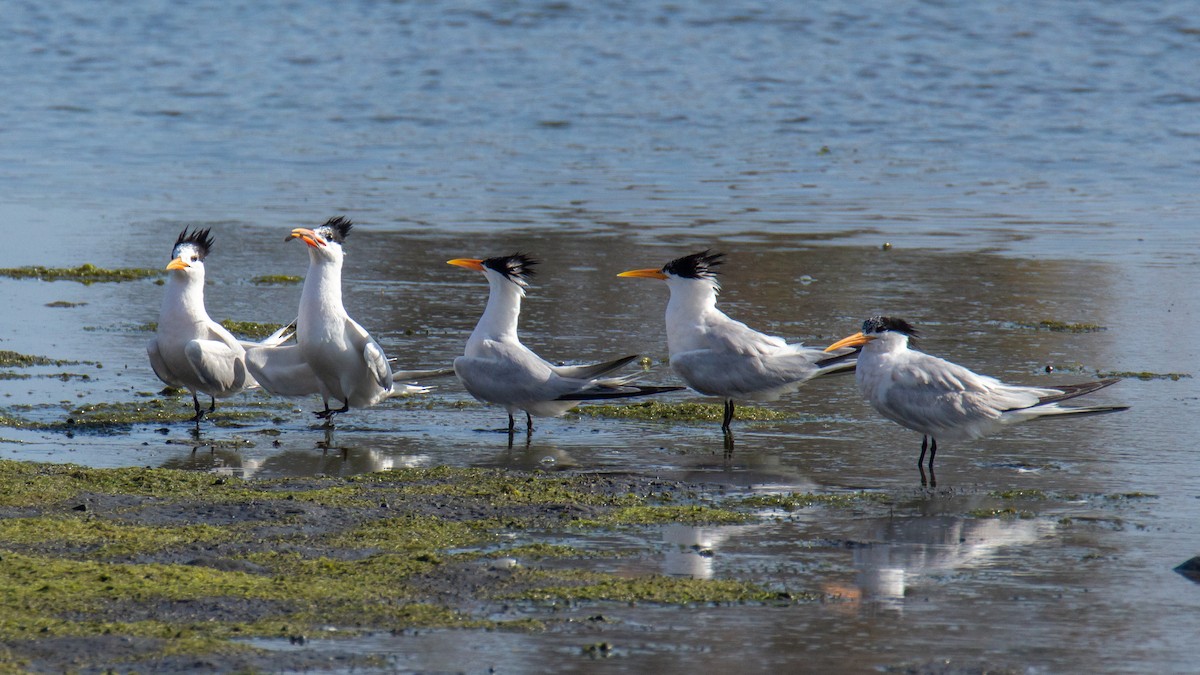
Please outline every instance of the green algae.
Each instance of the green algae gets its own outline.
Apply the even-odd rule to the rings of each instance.
[[[1043,320],[1039,321],[1022,321],[1014,322],[1014,325],[1020,328],[1041,331],[1079,333],[1084,333],[1097,332],[1107,330],[1107,327],[1092,323],[1073,323],[1054,320]]]
[[[633,404],[621,405],[603,404],[582,406],[576,410],[579,414],[596,417],[653,421],[683,422],[700,421],[718,421],[723,418],[724,408],[722,404],[710,404],[689,402],[669,403],[658,401],[646,401]],[[752,421],[773,421],[789,419],[790,414],[762,407],[745,406],[738,409],[737,416],[739,420]]]
[[[474,546],[487,542],[492,538],[478,526],[468,523],[450,521],[434,516],[410,515],[374,521],[342,533],[328,541],[328,545],[347,548],[368,548],[393,552],[430,552]]]
[[[885,493],[860,491],[852,493],[796,493],[757,495],[742,499],[737,503],[741,506],[759,509],[779,509],[791,511],[817,506],[840,508],[848,508],[868,504],[884,504],[892,502],[892,498]]]
[[[38,279],[44,281],[74,281],[87,285],[104,282],[123,282],[158,277],[163,274],[163,270],[135,268],[105,269],[86,263],[76,268],[51,268],[40,266],[31,266],[15,268],[0,268],[0,276],[18,279]]]
[[[407,468],[345,479],[286,479],[251,481],[169,469],[98,469],[0,460],[0,507],[23,509],[0,524],[0,640],[36,639],[43,636],[125,636],[168,641],[139,653],[213,654],[235,648],[229,639],[254,636],[283,637],[336,627],[340,633],[426,627],[539,629],[543,622],[534,616],[500,623],[479,612],[479,598],[506,598],[529,602],[615,601],[679,604],[792,601],[797,597],[738,579],[697,580],[641,574],[608,574],[558,566],[617,553],[539,542],[547,531],[597,530],[673,522],[708,523],[743,522],[751,517],[734,509],[687,503],[695,495],[663,484],[622,477],[511,472],[497,469]],[[489,566],[488,560],[507,556],[529,561],[556,559],[552,572],[523,566]],[[213,521],[206,514],[223,503],[218,513],[244,516]],[[521,543],[503,545],[519,530]]]
[[[9,350],[0,350],[0,367],[10,368],[15,367],[21,368],[39,366],[55,366],[60,367],[68,365],[79,365],[86,362],[69,360],[53,359],[47,357],[35,355],[28,355]]]
[[[36,464],[0,459],[0,506],[25,506],[59,504],[88,493],[134,495],[161,498],[203,498],[213,501],[249,500],[264,495],[260,491],[248,489],[250,484],[236,478],[215,479],[212,475],[178,470],[141,468],[99,469],[68,465]]]
[[[1137,379],[1145,381],[1154,380],[1165,380],[1178,381],[1181,379],[1190,379],[1193,375],[1186,373],[1157,373],[1146,371],[1106,371],[1102,372],[1097,372],[1096,376],[1100,378],[1110,378]]]
[[[148,553],[186,545],[218,541],[229,536],[226,529],[203,525],[194,525],[170,527],[153,527],[119,524],[79,515],[24,518],[12,518],[0,520],[0,546],[11,548],[35,548],[46,543],[65,544],[73,550],[99,558],[108,558]]]
[[[737,580],[680,578],[657,575],[629,578],[608,574],[575,570],[542,570],[520,569],[514,573],[514,582],[528,587],[506,596],[502,593],[499,597],[508,597],[544,602],[560,600],[569,602],[580,601],[642,602],[673,605],[689,605],[704,603],[768,602],[796,598],[791,594],[782,594],[759,585]]]
[[[620,508],[599,518],[578,521],[572,525],[576,527],[599,528],[626,525],[646,525],[670,523],[691,524],[731,524],[744,523],[752,518],[747,514],[728,510],[697,505],[669,506],[637,505]]]
[[[303,281],[303,277],[298,276],[277,274],[278,275],[263,275],[254,277],[250,280],[252,284],[261,285],[287,285],[298,284]]]
[[[1002,508],[979,508],[970,510],[966,514],[968,517],[981,519],[990,519],[994,518],[1003,519],[1030,519],[1035,517],[1035,514],[1026,510],[1020,510],[1010,507]]]
[[[1044,491],[1037,489],[1012,489],[1003,491],[993,491],[989,493],[990,496],[1006,500],[1024,499],[1027,500],[1046,500],[1050,498]]]
[[[263,323],[244,321],[222,320],[220,324],[236,336],[242,337],[247,339],[258,340],[268,337],[284,326],[283,324],[271,323]]]

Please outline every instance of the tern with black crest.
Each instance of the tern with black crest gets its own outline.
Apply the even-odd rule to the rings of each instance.
[[[640,269],[623,272],[617,276],[666,280],[670,295],[666,310],[666,327],[671,369],[693,389],[704,395],[723,398],[725,405],[722,429],[728,436],[734,417],[736,400],[770,401],[795,390],[813,378],[855,369],[854,350],[846,349],[834,355],[756,331],[724,314],[715,304],[720,287],[716,268],[723,263],[724,254],[707,250],[672,260],[661,268]]]
[[[381,347],[364,328],[348,315],[342,300],[342,273],[345,241],[353,226],[349,219],[335,216],[317,228],[294,228],[285,240],[299,239],[306,244],[310,261],[301,296],[296,328],[296,344],[249,350],[246,363],[254,377],[267,391],[280,396],[301,396],[320,394],[325,408],[314,413],[317,417],[330,421],[334,415],[377,404],[390,396],[423,392],[427,389],[395,382],[396,377],[432,376],[445,371],[414,371],[394,374]],[[330,408],[330,400],[341,402],[341,408]]]
[[[479,401],[503,406],[508,412],[508,433],[513,434],[516,423],[514,414],[520,411],[526,412],[527,434],[533,431],[532,416],[557,417],[584,401],[634,397],[679,390],[680,387],[643,386],[631,383],[636,376],[606,377],[637,358],[633,355],[594,365],[558,366],[544,360],[520,342],[517,332],[521,303],[537,262],[525,254],[518,254],[482,259],[453,259],[449,264],[483,273],[489,284],[489,297],[483,314],[468,340],[464,355],[454,359],[454,371],[469,393]]]
[[[861,348],[856,373],[856,382],[863,397],[884,417],[923,435],[918,468],[929,450],[928,468],[932,472],[939,441],[956,441],[977,439],[1008,425],[1045,417],[1096,414],[1127,410],[1127,406],[1096,406],[1078,407],[1059,405],[1065,401],[1088,394],[1116,383],[1119,379],[1104,379],[1083,383],[1045,388],[1008,384],[995,378],[975,373],[962,366],[911,348],[918,334],[911,324],[900,318],[877,316],[864,321],[861,331],[834,343],[826,349],[832,352],[849,347]]]
[[[214,411],[216,398],[225,398],[257,386],[245,363],[246,347],[258,344],[277,344],[286,338],[284,328],[260,343],[240,342],[225,328],[210,318],[204,302],[205,260],[213,248],[214,241],[209,228],[189,230],[186,226],[178,237],[172,250],[172,259],[166,267],[168,274],[155,337],[146,346],[152,369],[159,378],[170,386],[187,389],[192,393],[195,415],[191,420],[198,423],[206,413]],[[207,410],[201,408],[198,395],[202,393],[211,397],[211,403]]]

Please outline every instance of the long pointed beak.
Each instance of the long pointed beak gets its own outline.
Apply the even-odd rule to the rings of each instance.
[[[482,271],[483,269],[482,260],[478,259],[467,259],[454,259],[447,261],[447,264],[453,265],[477,271]]]
[[[165,270],[173,270],[186,269],[189,267],[188,263],[184,261],[182,257],[173,259],[166,267]]]
[[[294,228],[285,241],[289,241],[295,238],[300,238],[309,246],[314,248],[327,245],[325,241],[311,229],[307,228]]]
[[[831,352],[846,347],[856,347],[864,345],[876,338],[864,334],[861,332],[857,333],[842,339],[832,344],[823,350],[826,352]]]
[[[637,269],[623,272],[616,275],[619,277],[631,277],[650,278],[664,280],[668,277],[659,269]]]

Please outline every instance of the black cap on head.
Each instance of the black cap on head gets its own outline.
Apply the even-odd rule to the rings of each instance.
[[[198,228],[190,232],[186,225],[179,235],[173,247],[173,254],[181,244],[191,244],[198,250],[198,254],[201,259],[205,258],[211,250],[214,242],[209,228],[201,229]]]
[[[525,282],[535,274],[533,267],[541,262],[526,254],[517,252],[511,255],[494,257],[484,259],[481,264],[515,281]]]
[[[715,268],[723,263],[724,253],[714,253],[709,250],[681,257],[671,261],[662,268],[663,273],[683,278],[700,279],[715,279],[717,272]]]
[[[329,219],[316,230],[328,230],[328,236],[323,235],[327,240],[336,242],[340,244],[344,243],[345,238],[353,227],[353,223],[348,219],[343,216],[338,216]]]
[[[875,316],[864,321],[861,332],[865,335],[877,334],[890,331],[905,335],[914,340],[918,337],[919,333],[912,325],[903,319],[883,316]]]

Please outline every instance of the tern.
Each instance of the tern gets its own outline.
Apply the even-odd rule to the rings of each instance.
[[[619,277],[638,277],[666,280],[670,293],[665,315],[671,369],[696,392],[725,399],[722,431],[730,435],[736,400],[770,401],[795,390],[812,378],[855,369],[854,351],[850,350],[831,356],[820,349],[807,347],[756,331],[726,315],[715,306],[720,286],[715,268],[723,263],[724,254],[707,250],[678,258],[657,269],[637,269],[619,273]]]
[[[335,217],[316,228],[294,228],[285,240],[300,239],[308,246],[310,262],[302,291],[296,326],[296,344],[251,349],[247,355],[247,365],[254,378],[270,393],[290,397],[320,394],[325,408],[313,414],[329,423],[333,416],[356,408],[372,406],[391,396],[426,392],[427,388],[395,383],[397,377],[432,376],[450,371],[412,371],[394,374],[382,349],[366,330],[348,315],[342,301],[341,273],[344,259],[343,245],[354,224],[344,217]],[[340,408],[330,409],[330,399],[343,402]]]
[[[527,434],[533,431],[532,416],[559,417],[583,401],[632,397],[680,390],[681,387],[645,386],[632,384],[635,375],[604,378],[639,357],[633,355],[594,365],[558,366],[544,360],[520,342],[517,332],[521,302],[537,262],[526,255],[519,253],[513,255],[483,259],[453,259],[448,264],[482,272],[489,283],[489,297],[483,314],[468,340],[464,355],[454,359],[454,371],[469,393],[479,401],[503,406],[508,412],[508,433],[515,432],[514,412],[526,412]]]
[[[209,229],[195,229],[189,232],[186,226],[178,236],[172,251],[172,259],[165,269],[169,272],[155,336],[146,346],[151,366],[160,380],[173,387],[189,389],[192,394],[195,414],[191,421],[198,423],[206,413],[214,411],[216,398],[225,398],[258,386],[247,370],[245,356],[247,346],[276,344],[286,339],[286,327],[260,343],[240,342],[225,328],[210,318],[204,303],[205,270],[204,261],[212,249],[214,241]],[[207,410],[202,409],[198,395],[202,393],[211,397],[211,403]]]
[[[829,345],[827,351],[861,346],[856,373],[856,383],[862,395],[884,417],[923,435],[918,467],[922,464],[928,445],[929,453],[928,467],[932,473],[938,440],[951,441],[977,439],[1008,425],[1049,416],[1098,414],[1126,410],[1129,406],[1104,406],[1070,407],[1059,403],[1114,385],[1119,379],[1103,379],[1084,383],[1043,388],[1009,384],[992,377],[978,374],[964,367],[910,348],[919,333],[904,319],[877,316],[864,321],[861,331]]]

